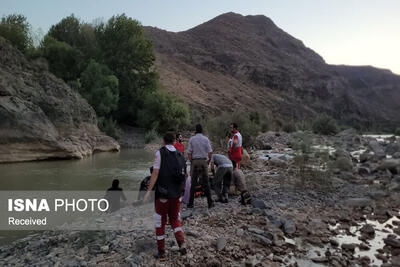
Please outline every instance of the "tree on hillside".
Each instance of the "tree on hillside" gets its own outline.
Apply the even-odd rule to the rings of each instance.
[[[30,35],[30,25],[27,21],[27,19],[24,15],[13,14],[12,15],[4,16],[2,17],[0,25],[0,36],[1,36],[10,41],[13,46],[17,48],[22,52],[26,52],[33,47],[33,43],[32,39]]]
[[[155,59],[152,47],[151,42],[146,39],[143,33],[142,28],[139,22],[128,17],[124,14],[120,15],[114,16],[105,24],[101,24],[97,27],[96,32],[101,49],[103,62],[112,69],[120,81],[120,98],[118,112],[118,119],[124,123],[133,124],[137,121],[138,111],[143,108],[144,98],[148,93],[157,90],[157,75],[151,68]]]
[[[100,53],[97,40],[95,34],[95,28],[92,24],[82,22],[72,14],[51,27],[47,35],[59,41],[64,42],[77,49],[81,51],[84,56],[84,58],[87,62],[91,59],[98,59],[99,53]]]
[[[49,64],[49,69],[57,76],[61,78],[66,81],[76,80],[79,76],[84,66],[82,59],[83,55],[79,50],[65,42],[59,41],[48,35],[46,35],[40,46],[41,55],[46,58]]]
[[[99,128],[108,134],[115,137],[116,135],[115,128],[115,122],[112,115],[118,106],[119,94],[117,77],[113,75],[111,71],[107,66],[100,64],[93,60],[91,60],[86,68],[82,73],[80,79],[80,85],[79,91],[81,94],[95,110],[98,118],[98,124]]]
[[[189,117],[188,108],[172,96],[159,90],[157,73],[152,68],[155,59],[151,43],[145,37],[139,22],[124,15],[113,16],[107,23],[88,24],[82,22],[73,15],[65,18],[51,28],[41,44],[39,54],[46,58],[49,64],[49,68],[54,74],[63,79],[80,92],[95,109],[99,120],[98,126],[108,134],[116,136],[110,132],[116,127],[115,118],[120,124],[137,125],[150,129],[165,130],[167,126],[177,128],[188,123]]]
[[[110,114],[117,109],[119,97],[118,82],[117,77],[113,75],[111,71],[107,66],[100,64],[93,60],[91,60],[88,65],[86,69],[82,73],[80,79],[81,87],[79,91],[81,94],[95,110],[97,115],[100,117],[106,117]]]
[[[50,28],[48,35],[59,41],[64,42],[72,46],[79,46],[80,28],[80,22],[78,18],[76,18],[73,14],[63,19],[60,22]]]

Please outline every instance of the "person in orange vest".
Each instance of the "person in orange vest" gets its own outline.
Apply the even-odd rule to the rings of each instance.
[[[183,139],[182,135],[178,133],[177,135],[176,133],[176,140],[174,144],[174,147],[184,155],[184,148]]]
[[[242,147],[242,137],[239,131],[238,130],[238,125],[235,123],[231,123],[230,128],[233,135],[231,139],[229,140],[228,145],[229,149],[228,153],[229,159],[236,162],[237,168],[240,169],[240,162],[242,159],[243,150]]]

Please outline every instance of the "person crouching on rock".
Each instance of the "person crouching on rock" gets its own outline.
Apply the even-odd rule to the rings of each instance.
[[[187,174],[186,171],[186,163],[182,154],[173,146],[174,142],[174,135],[172,132],[168,132],[163,136],[164,145],[160,150],[156,152],[153,168],[153,172],[150,179],[150,183],[146,194],[144,197],[144,203],[148,202],[150,197],[151,192],[154,186],[155,188],[155,210],[154,219],[156,231],[156,235],[158,252],[157,259],[161,261],[165,259],[165,227],[167,220],[167,215],[179,247],[180,252],[182,255],[186,254],[186,247],[184,241],[184,237],[179,216],[180,212],[181,198],[184,192],[185,182]]]
[[[214,184],[214,189],[217,195],[217,202],[228,203],[228,195],[231,181],[232,177],[233,166],[230,160],[226,156],[219,154],[213,154],[211,160],[211,172],[213,173],[215,181]],[[217,170],[215,173],[215,166],[217,166]]]

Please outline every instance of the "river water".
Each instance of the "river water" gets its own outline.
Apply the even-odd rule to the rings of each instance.
[[[79,160],[65,160],[41,161],[6,164],[0,164],[0,190],[12,191],[17,190],[35,190],[39,191],[46,190],[65,190],[100,191],[105,190],[111,186],[112,180],[116,178],[120,180],[120,186],[126,191],[133,191],[139,189],[140,182],[145,176],[149,175],[149,169],[154,159],[154,153],[141,149],[124,149],[119,152],[107,152],[97,153],[90,157]],[[0,231],[0,245],[9,243],[14,240],[25,236],[32,232],[18,231]]]

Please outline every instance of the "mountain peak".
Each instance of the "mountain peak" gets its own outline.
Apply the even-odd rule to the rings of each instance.
[[[192,105],[209,110],[230,110],[240,106],[246,109],[255,109],[282,119],[295,118],[302,119],[324,112],[334,117],[345,124],[367,125],[371,120],[380,124],[399,122],[398,114],[400,110],[400,104],[393,99],[398,99],[400,83],[393,75],[373,68],[342,67],[328,66],[320,56],[297,39],[275,25],[273,21],[264,15],[243,15],[230,12],[218,16],[204,23],[186,31],[174,33],[153,29],[147,29],[146,34],[153,42],[163,85],[169,90],[180,95]],[[370,98],[374,98],[375,102],[370,102]]]
[[[239,28],[247,26],[260,27],[277,27],[272,20],[267,17],[263,15],[247,15],[245,16],[237,13],[231,12],[227,12],[229,13],[224,13],[210,20],[191,29],[191,30],[200,28],[205,27],[220,27],[222,24],[228,27],[232,27]]]

